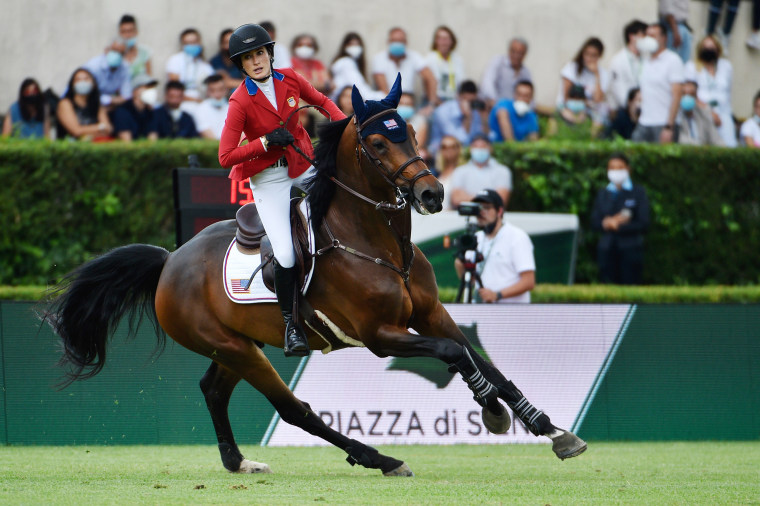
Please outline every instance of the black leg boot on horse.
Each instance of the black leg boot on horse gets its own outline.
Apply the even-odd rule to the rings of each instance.
[[[310,351],[306,335],[294,317],[295,298],[297,297],[297,267],[284,268],[274,259],[275,290],[286,327],[283,348],[285,356],[304,356],[308,355]]]

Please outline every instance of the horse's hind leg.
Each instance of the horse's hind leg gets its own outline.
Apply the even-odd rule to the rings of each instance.
[[[327,426],[317,414],[313,412],[308,404],[297,399],[292,392],[282,380],[265,355],[255,344],[240,339],[232,346],[219,347],[215,359],[224,365],[214,370],[213,364],[207,373],[210,378],[208,384],[218,385],[218,399],[212,396],[210,408],[218,436],[222,435],[225,439],[219,438],[221,451],[223,442],[230,444],[234,450],[232,455],[242,457],[234,444],[226,412],[226,407],[231,392],[238,380],[243,378],[266,397],[275,408],[283,421],[296,426],[342,449],[348,454],[347,461],[352,465],[359,464],[365,467],[380,470],[387,476],[413,476],[412,472],[404,462],[379,453],[376,449],[343,435]]]
[[[224,467],[230,472],[247,473],[271,473],[271,470],[267,464],[251,461],[244,458],[235,442],[228,415],[228,407],[231,394],[241,377],[225,367],[213,362],[200,381],[200,387],[203,393],[217,437],[219,450]]]

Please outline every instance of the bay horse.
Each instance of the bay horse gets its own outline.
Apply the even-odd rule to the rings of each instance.
[[[354,115],[346,119],[327,123],[321,128],[314,175],[307,188],[319,253],[305,302],[322,313],[346,336],[345,343],[361,343],[378,357],[431,357],[439,359],[466,382],[482,410],[483,423],[490,432],[503,433],[510,427],[511,417],[500,401],[504,401],[534,435],[550,437],[554,453],[563,460],[583,453],[587,444],[571,432],[555,427],[547,415],[533,406],[515,385],[476,352],[440,302],[433,269],[420,250],[410,242],[411,206],[425,215],[442,209],[443,187],[427,168],[417,149],[414,130],[394,112],[400,97],[400,80],[384,100],[364,102],[357,89],[353,90]],[[243,379],[264,395],[284,420],[346,451],[348,463],[380,470],[385,476],[414,476],[408,465],[327,426],[308,404],[294,396],[259,346],[283,347],[284,324],[277,303],[243,305],[234,303],[226,296],[222,280],[223,257],[237,229],[233,219],[209,226],[172,253],[156,246],[136,244],[119,247],[78,267],[57,287],[45,318],[63,341],[62,365],[67,366],[68,382],[94,376],[104,367],[108,340],[123,317],[128,317],[133,335],[135,320],[146,315],[155,325],[159,346],[165,342],[164,332],[183,346],[212,360],[200,384],[215,430],[223,466],[230,472],[271,472],[268,465],[244,459],[235,441],[226,409],[234,388]],[[329,343],[311,328],[305,328],[312,351],[324,349]],[[405,129],[392,136],[384,125]]]

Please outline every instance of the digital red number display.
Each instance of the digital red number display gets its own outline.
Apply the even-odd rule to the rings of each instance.
[[[224,177],[206,176],[190,176],[190,197],[192,204],[201,204],[220,205],[227,204],[241,206],[254,201],[248,180],[240,181],[235,181]]]

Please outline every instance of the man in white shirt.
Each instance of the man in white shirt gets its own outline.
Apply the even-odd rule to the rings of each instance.
[[[477,293],[483,303],[530,303],[530,291],[535,287],[535,265],[532,242],[526,233],[503,219],[504,205],[498,193],[492,190],[483,190],[476,195],[473,201],[481,204],[478,225],[482,229],[475,234],[478,242],[477,249],[484,259],[475,266],[483,285]],[[458,258],[454,263],[460,279],[464,272],[464,264]]]
[[[480,191],[490,188],[497,192],[503,203],[507,203],[512,187],[512,175],[510,169],[492,159],[491,154],[492,147],[487,135],[480,133],[473,136],[470,145],[470,161],[466,164],[456,168],[451,177],[451,206],[456,209],[462,202],[471,201]]]
[[[202,138],[219,140],[225,123],[229,105],[226,95],[227,89],[224,83],[224,78],[219,74],[213,74],[204,80],[207,98],[199,104],[195,112],[194,117],[198,132],[199,132]]]
[[[619,108],[627,106],[627,98],[631,89],[639,87],[639,78],[641,70],[641,60],[637,45],[638,40],[643,38],[646,33],[647,25],[639,20],[634,20],[625,26],[624,31],[625,46],[614,55],[611,61],[610,70],[611,74],[610,93],[608,94],[611,110],[615,111]]]
[[[437,105],[439,102],[437,94],[437,81],[424,57],[415,51],[408,49],[406,33],[402,28],[394,27],[388,33],[388,48],[374,56],[372,63],[372,73],[377,89],[387,95],[399,72],[402,78],[402,90],[413,94],[415,86],[415,79],[418,75],[422,81],[422,85],[429,104]]]
[[[273,69],[280,68],[291,68],[292,65],[290,53],[286,45],[277,42],[274,46],[274,61],[272,67]],[[276,29],[274,25],[271,21],[263,21],[259,25],[266,30],[272,41],[276,41]]]
[[[666,48],[666,27],[661,23],[654,23],[647,28],[647,36],[638,42],[638,47],[644,58],[640,79],[641,99],[641,115],[632,136],[633,142],[653,142],[668,143],[677,141],[676,118],[679,109],[684,79],[684,65],[677,54]]]

